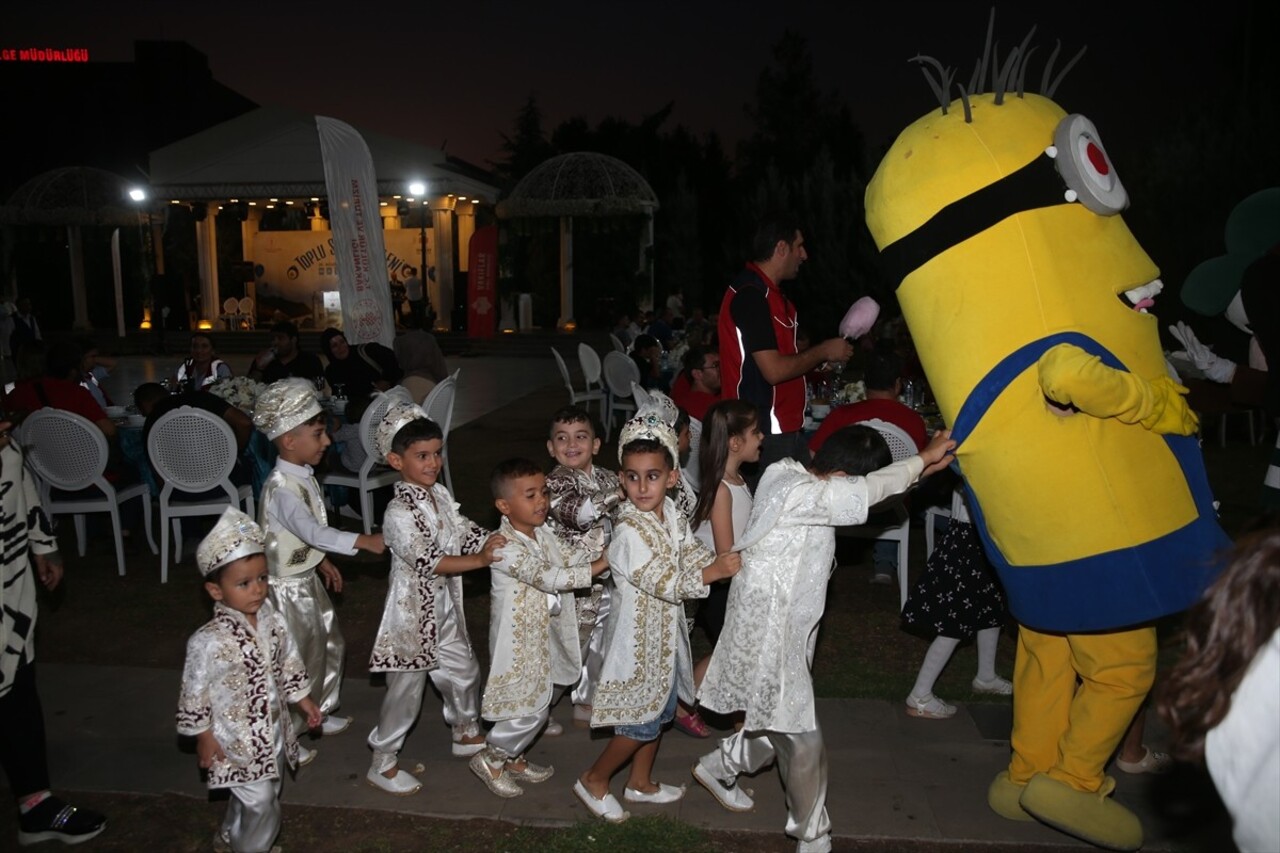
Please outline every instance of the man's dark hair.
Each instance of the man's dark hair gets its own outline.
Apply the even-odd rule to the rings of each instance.
[[[775,213],[766,216],[759,222],[750,247],[751,260],[756,263],[768,261],[773,255],[777,243],[781,241],[789,244],[795,240],[800,229],[798,221],[793,216],[783,213]]]
[[[871,353],[865,373],[865,383],[867,390],[892,391],[897,381],[902,377],[903,360],[897,353],[883,348],[878,348]]]
[[[491,492],[495,500],[504,497],[506,484],[513,480],[523,477],[544,474],[543,470],[533,461],[523,457],[517,457],[504,460],[497,465],[492,473],[490,481]]]
[[[817,474],[828,474],[839,471],[849,475],[864,475],[889,465],[892,461],[891,452],[883,436],[873,428],[855,424],[838,430],[828,437],[812,460],[812,471]]]
[[[403,456],[411,445],[420,441],[439,440],[443,441],[443,433],[441,427],[435,422],[426,418],[418,418],[408,423],[399,430],[393,438],[391,452]]]
[[[152,382],[139,385],[133,393],[134,404],[140,412],[170,395],[161,384]]]
[[[649,334],[640,334],[635,337],[632,347],[633,352],[649,349],[656,346],[661,346],[656,337]]]
[[[336,338],[345,338],[345,332],[332,327],[325,329],[321,336],[320,343],[320,348],[322,353],[331,365],[336,360],[331,351],[330,346],[332,341]]]
[[[293,323],[289,321],[282,321],[274,324],[270,330],[272,334],[283,334],[292,339],[297,340],[299,334],[297,326]]]
[[[214,343],[212,335],[209,331],[203,330],[196,330],[190,333],[191,340],[199,338],[207,340],[213,347]]]
[[[78,374],[85,352],[80,342],[72,339],[65,339],[52,344],[49,348],[46,357],[46,375],[50,377],[65,379],[69,378],[72,373]]]
[[[692,371],[697,370],[704,369],[706,356],[709,354],[716,354],[716,351],[702,346],[691,346],[686,352],[683,362],[682,368],[686,378],[692,382]]]

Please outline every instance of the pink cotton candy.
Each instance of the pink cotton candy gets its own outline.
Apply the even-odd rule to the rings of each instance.
[[[860,338],[870,330],[878,317],[879,311],[879,304],[869,296],[864,296],[856,301],[846,313],[840,324],[839,329],[841,335],[850,339]]]

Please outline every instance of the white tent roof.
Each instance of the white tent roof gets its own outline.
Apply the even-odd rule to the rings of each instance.
[[[233,198],[326,196],[323,162],[314,116],[273,107],[261,107],[150,153],[152,196],[159,199],[210,200]],[[493,203],[499,189],[460,171],[441,150],[358,129],[372,154],[380,195],[406,194],[410,181],[425,181],[432,196],[452,193]]]

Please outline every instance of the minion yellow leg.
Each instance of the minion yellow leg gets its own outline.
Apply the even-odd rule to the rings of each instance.
[[[1014,754],[1008,773],[997,778],[988,797],[994,809],[1008,817],[1017,816],[1008,801],[1018,786],[1024,786],[1018,802],[1025,812],[1054,827],[1099,846],[1119,850],[1136,850],[1142,843],[1142,828],[1135,815],[1109,797],[1115,785],[1102,771],[1153,683],[1156,658],[1155,629],[1147,628],[1104,634],[1051,635],[1020,628],[1014,684],[1015,716],[1011,740]]]

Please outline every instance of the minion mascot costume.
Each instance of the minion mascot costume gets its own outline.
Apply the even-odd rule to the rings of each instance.
[[[988,92],[986,57],[959,99],[950,100],[952,73],[934,60],[918,57],[941,106],[902,131],[865,191],[868,227],[882,254],[935,396],[958,444],[956,461],[973,497],[971,513],[1019,623],[1010,765],[989,787],[988,804],[1006,819],[1038,820],[1101,847],[1133,851],[1142,845],[1142,826],[1132,812],[1108,797],[1115,784],[1103,771],[1152,684],[1156,665],[1155,618],[1188,608],[1216,573],[1215,554],[1229,542],[1217,523],[1185,390],[1167,375],[1155,317],[1146,312],[1162,287],[1156,267],[1118,216],[1129,200],[1092,122],[1049,100],[1063,74],[1050,78],[1057,51],[1048,59],[1041,96],[1024,92],[1029,36],[993,69]]]

